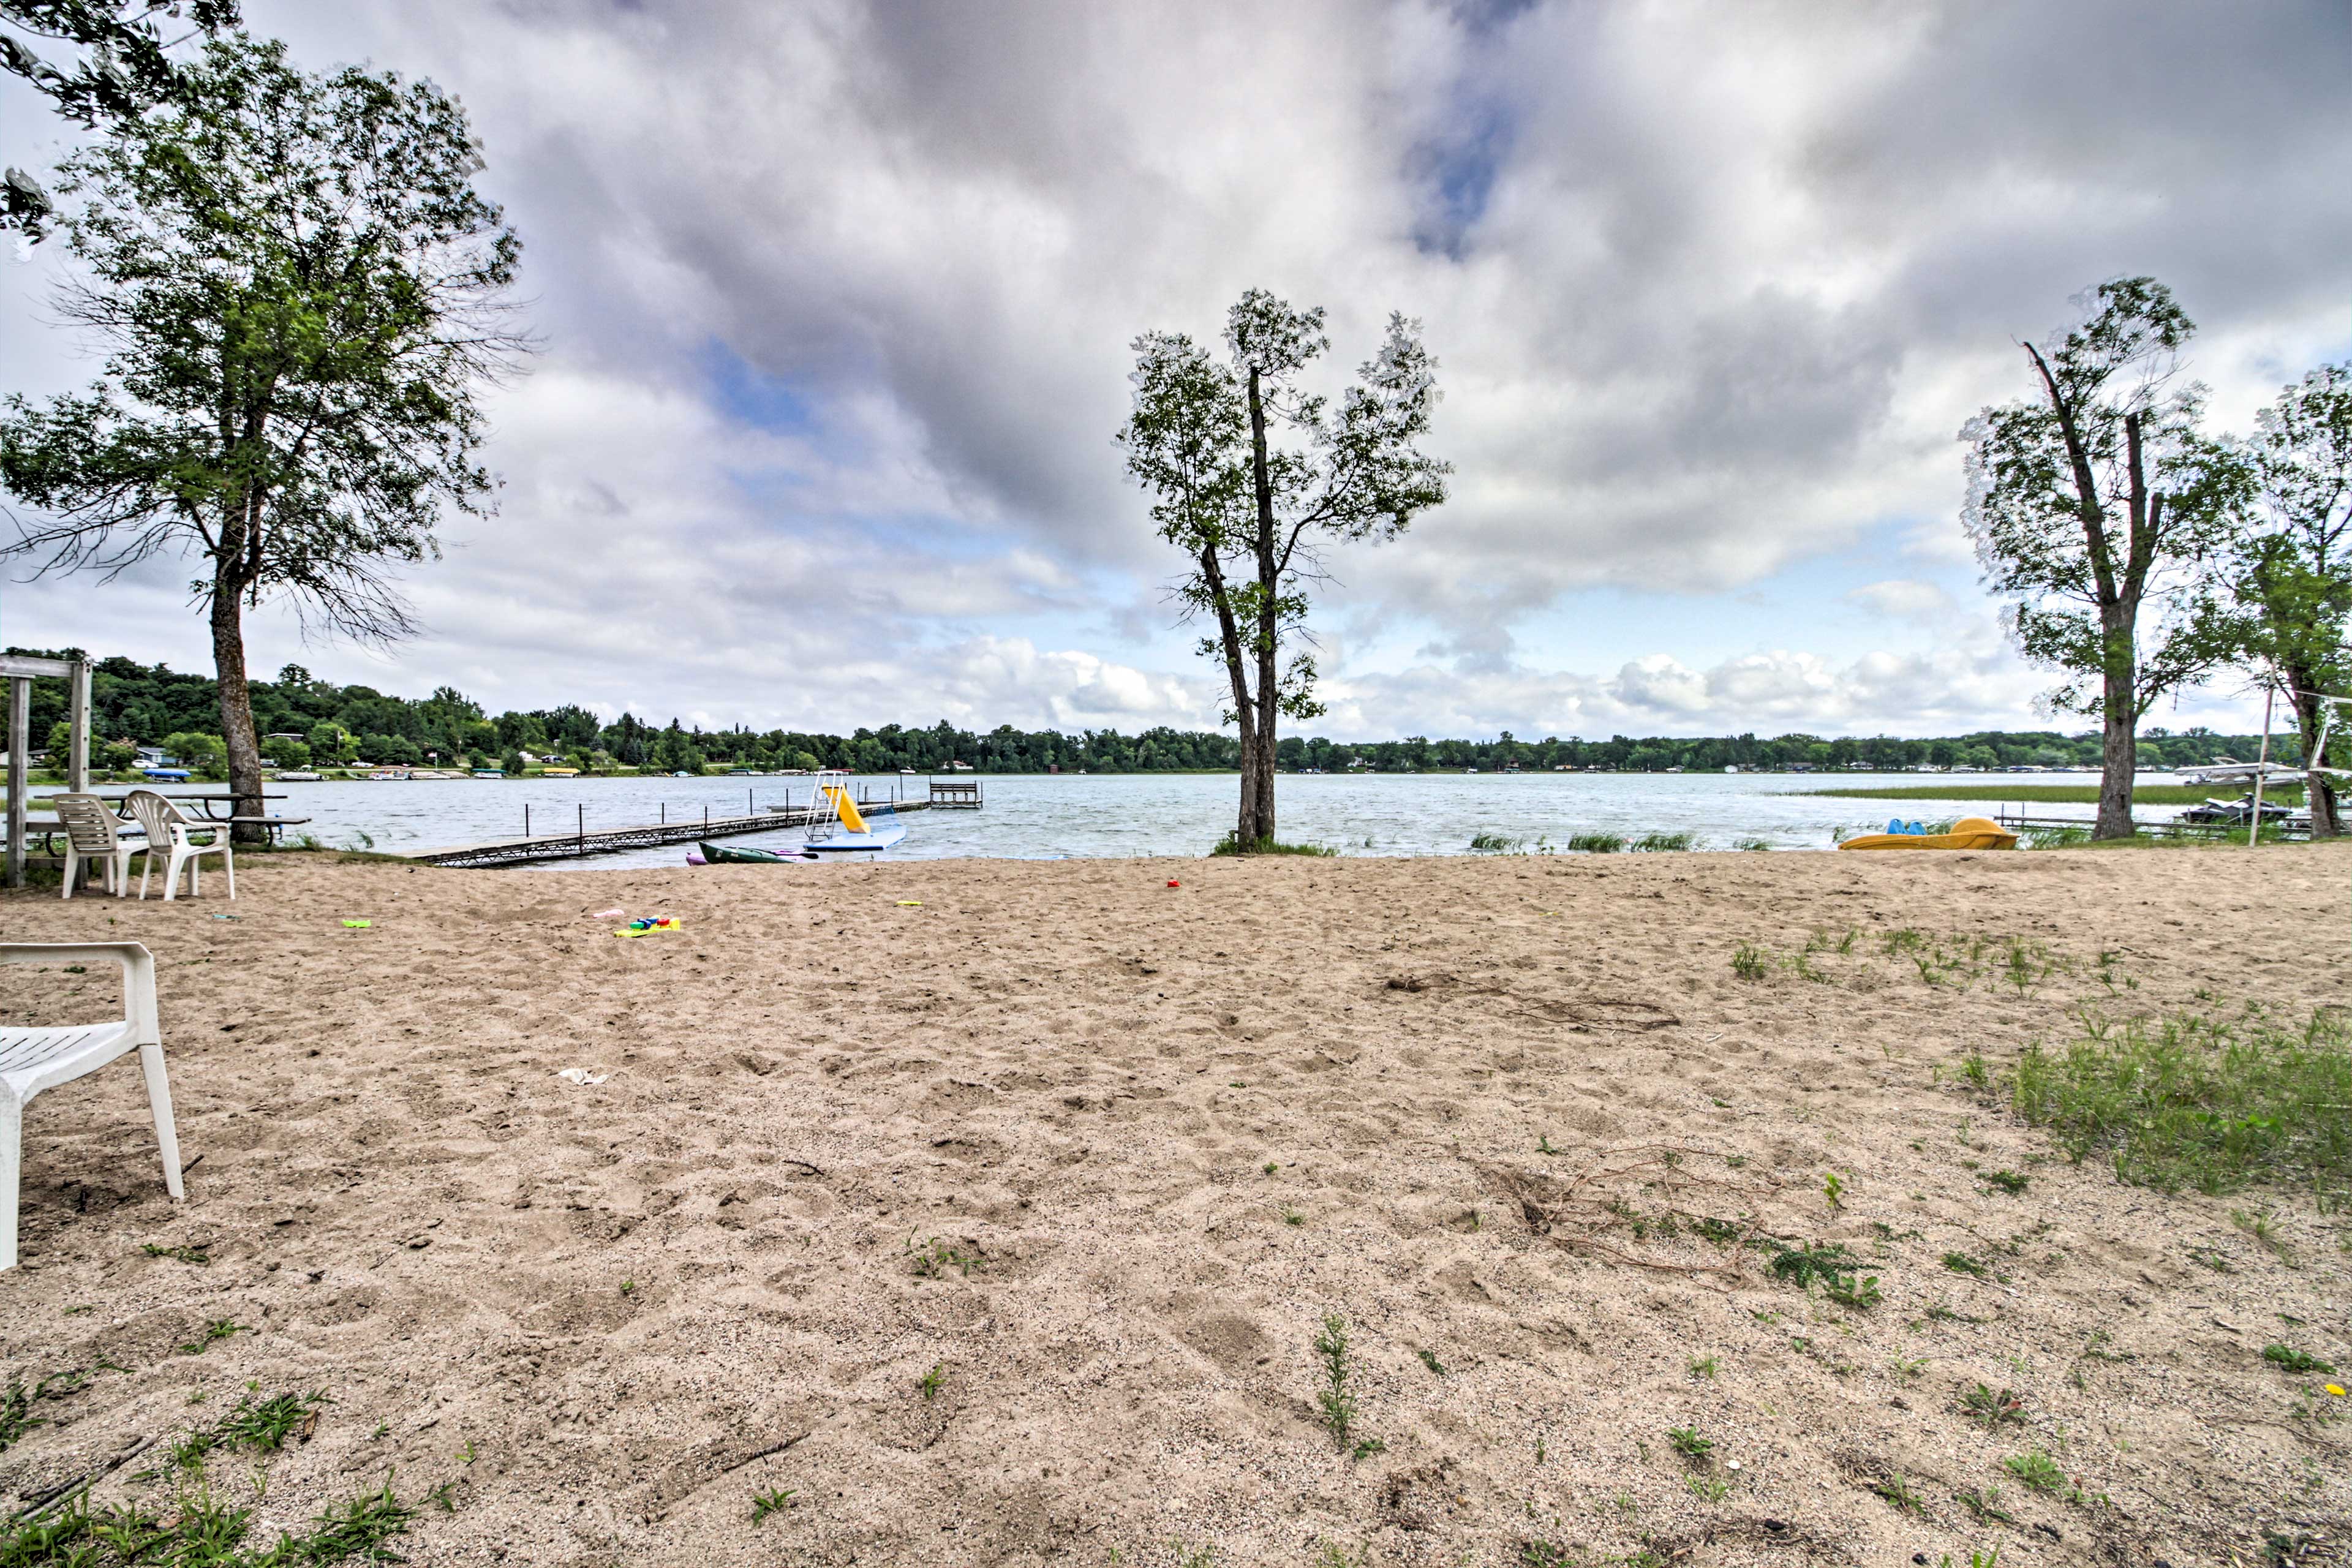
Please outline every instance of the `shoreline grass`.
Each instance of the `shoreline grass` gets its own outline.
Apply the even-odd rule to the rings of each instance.
[[[1900,801],[1963,801],[2096,805],[2100,797],[2098,784],[1968,784],[1834,788],[1786,792],[1804,796]],[[2135,788],[2134,802],[2149,805],[2196,805],[2210,797],[2233,798],[2247,792],[2244,787],[2227,785],[2147,784]],[[2265,786],[2264,800],[2300,800],[2304,786],[2273,782]]]
[[[1315,858],[1336,858],[1339,854],[1337,847],[1317,844],[1296,844],[1281,842],[1269,837],[1248,843],[1239,840],[1235,834],[1230,833],[1216,843],[1208,852],[1211,857],[1269,856],[1297,856]]]

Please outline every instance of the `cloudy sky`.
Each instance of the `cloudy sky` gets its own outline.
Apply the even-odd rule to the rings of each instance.
[[[1251,286],[1328,307],[1338,364],[1365,358],[1391,309],[1421,319],[1445,391],[1431,447],[1458,466],[1454,499],[1394,544],[1342,554],[1317,615],[1335,737],[1813,731],[1915,733],[2032,724],[2047,679],[2007,651],[1959,526],[1962,423],[1977,406],[2028,390],[2019,342],[2061,326],[2084,286],[2126,271],[2163,277],[2201,326],[2193,360],[2229,429],[2312,363],[2352,355],[2352,23],[2339,0],[1738,4],[1034,4],[532,0],[247,1],[247,19],[319,68],[353,61],[432,78],[461,97],[487,146],[485,185],[522,234],[529,315],[545,343],[528,377],[492,396],[501,514],[448,529],[446,560],[409,581],[428,633],[389,655],[302,641],[280,616],[256,623],[252,659],[415,694],[446,681],[498,710],[572,700],[693,721],[836,729],[888,721],[1075,727],[1214,726],[1217,686],[1166,600],[1174,571],[1109,438],[1126,413],[1129,339],[1154,326],[1214,338],[1225,306]],[[0,638],[207,665],[180,563],[119,582],[0,583]],[[52,245],[0,268],[5,386],[51,392],[92,374],[43,306],[65,260]],[[19,91],[0,92],[7,160],[45,169],[62,150],[59,127]],[[2247,723],[2248,702],[2226,686],[2150,721]]]

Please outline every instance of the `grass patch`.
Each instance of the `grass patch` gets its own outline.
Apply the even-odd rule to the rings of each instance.
[[[1688,831],[1674,832],[1651,832],[1631,842],[1629,847],[1632,851],[1651,853],[1688,851],[1694,848],[1696,841],[1696,835]]]
[[[1743,980],[1753,981],[1761,979],[1770,968],[1770,961],[1766,952],[1754,944],[1744,942],[1736,951],[1731,962],[1731,967],[1736,976]]]
[[[1774,1258],[1771,1266],[1773,1274],[1803,1289],[1818,1279],[1828,1285],[1856,1271],[1860,1261],[1850,1254],[1842,1242],[1820,1245],[1783,1247]]]
[[[2292,1373],[2332,1373],[2336,1370],[2331,1363],[2311,1354],[2282,1344],[2274,1343],[2265,1347],[2262,1353],[2264,1360]]]
[[[20,1523],[0,1532],[0,1563],[82,1568],[139,1563],[168,1563],[191,1568],[292,1568],[352,1562],[383,1563],[399,1560],[388,1544],[405,1532],[416,1511],[395,1495],[388,1480],[382,1488],[320,1513],[303,1534],[282,1533],[268,1547],[247,1542],[254,1521],[254,1509],[230,1507],[202,1486],[181,1492],[169,1511],[152,1514],[133,1502],[93,1513],[85,1490],[54,1518]]]
[[[1517,850],[1524,845],[1525,839],[1489,831],[1483,831],[1473,837],[1468,848],[1477,852],[1506,853]]]
[[[2057,1052],[2032,1046],[2020,1061],[2014,1085],[2014,1104],[2031,1123],[2048,1130],[2075,1162],[2109,1152],[2121,1180],[2171,1192],[2185,1187],[2217,1194],[2266,1180],[2303,1183],[2325,1193],[2352,1182],[2352,1120],[2341,1109],[2352,1100],[2352,1027],[2340,1011],[2321,1010],[2297,1031],[2256,1016],[2233,1025],[2198,1016],[2125,1022],[2119,1028],[2088,1018],[2085,1036]]]
[[[1760,837],[1744,837],[1735,840],[1732,847],[1735,851],[1747,852],[1759,852],[1769,851],[1772,847],[1769,841]]]
[[[1795,792],[1816,797],[1912,801],[1957,801],[2097,805],[2101,789],[2095,782],[2080,784],[1972,784],[1836,788]],[[2191,806],[2211,796],[2233,794],[2231,785],[2138,785],[2132,794],[2136,805]],[[2286,804],[2289,795],[2300,801],[2302,785],[2284,786],[2267,784],[2263,798]]]
[[[1627,841],[1623,836],[1606,832],[1580,832],[1569,836],[1564,847],[1570,851],[1601,854],[1620,852],[1625,849]]]
[[[1212,857],[1240,856],[1300,856],[1315,858],[1336,858],[1339,852],[1336,847],[1317,844],[1294,844],[1278,841],[1269,837],[1252,841],[1243,841],[1234,834],[1229,833],[1209,850]]]

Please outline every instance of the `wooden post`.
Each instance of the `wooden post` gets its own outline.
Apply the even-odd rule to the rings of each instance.
[[[525,831],[524,837],[528,839],[530,836],[530,807],[527,801],[525,808]]]
[[[12,676],[9,679],[9,708],[7,726],[8,763],[8,792],[5,822],[7,837],[5,865],[5,884],[12,889],[24,886],[25,875],[26,821],[29,787],[29,715],[30,679]]]
[[[2264,722],[2258,752],[2257,773],[2253,782],[2252,820],[2249,832],[2249,847],[2254,847],[2258,842],[2264,779],[2275,689],[2266,683]]]
[[[68,789],[78,794],[89,790],[92,690],[91,670],[88,660],[77,660],[69,682],[69,711],[70,735],[68,768]]]

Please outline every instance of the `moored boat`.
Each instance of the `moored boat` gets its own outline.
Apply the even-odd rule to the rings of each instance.
[[[812,858],[802,849],[778,851],[747,846],[730,846],[706,841],[698,845],[704,864],[756,864],[804,861]]]

